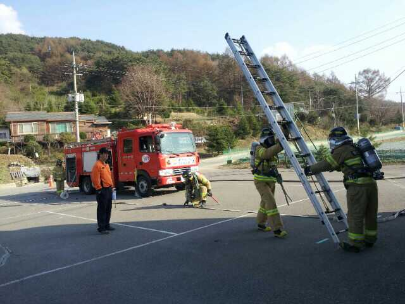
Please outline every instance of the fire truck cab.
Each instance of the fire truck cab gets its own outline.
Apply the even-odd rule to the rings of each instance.
[[[187,129],[183,129],[181,125],[172,123],[173,124],[155,124],[149,125],[144,128],[128,130],[124,129],[119,131],[116,139],[110,138],[105,140],[88,142],[69,145],[65,149],[67,181],[70,186],[77,186],[87,194],[95,193],[90,178],[92,168],[98,157],[98,151],[104,146],[111,152],[108,161],[111,168],[116,187],[121,187],[127,185],[135,185],[135,176],[137,191],[143,197],[149,196],[154,188],[175,187],[179,190],[185,189],[181,173],[187,170],[194,172],[198,171],[199,159],[192,132]]]

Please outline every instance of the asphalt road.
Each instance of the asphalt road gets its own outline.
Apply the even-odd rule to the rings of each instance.
[[[248,170],[215,170],[212,162],[202,168],[213,182],[213,192],[220,205],[210,199],[207,209],[183,208],[184,193],[169,189],[156,191],[154,197],[138,200],[134,199],[132,190],[118,194],[117,206],[113,208],[112,221],[116,230],[108,235],[99,235],[96,230],[96,205],[94,196],[85,196],[72,189],[68,200],[62,201],[45,185],[36,185],[19,188],[0,189],[0,303],[262,303],[403,303],[405,292],[405,216],[380,224],[378,242],[374,248],[357,254],[342,252],[328,237],[327,231],[314,216],[314,211],[294,173],[282,169],[286,188],[294,202],[288,207],[278,186],[276,198],[289,236],[283,240],[274,238],[271,233],[256,232],[254,218],[259,200]],[[404,208],[405,179],[390,179],[379,182],[380,200],[380,216],[385,217]],[[345,192],[338,173],[328,173],[327,177],[339,200],[345,209]],[[385,167],[386,177],[405,176],[405,166]]]

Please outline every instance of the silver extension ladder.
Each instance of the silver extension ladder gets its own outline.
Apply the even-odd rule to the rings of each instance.
[[[303,158],[309,166],[317,162],[305,142],[300,132],[269,77],[244,36],[239,39],[232,39],[227,32],[225,38],[236,59],[267,118],[271,127],[277,136],[284,150],[303,186],[321,221],[326,227],[334,242],[339,243],[338,234],[347,231],[348,225],[346,216],[338,202],[327,181],[322,173],[315,175],[316,181],[312,177],[316,190],[314,191],[309,181],[305,175],[294,152],[289,145],[288,140],[283,133],[280,125],[285,125],[288,129],[290,135],[289,138],[294,144],[298,152],[299,157]],[[332,213],[338,221],[343,221],[347,228],[336,232],[327,215]],[[282,118],[282,122],[277,122],[272,110],[276,110]],[[333,210],[329,210],[323,199],[323,193]],[[268,104],[265,96],[268,96],[273,104]],[[320,203],[319,198],[324,202],[325,210]],[[317,188],[317,183],[320,185],[321,189]]]

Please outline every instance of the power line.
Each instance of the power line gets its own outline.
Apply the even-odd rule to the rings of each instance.
[[[373,96],[377,95],[378,94],[384,90],[386,88],[393,82],[402,74],[405,72],[405,69],[403,70],[393,79],[385,86],[381,89],[373,94]]]
[[[379,45],[383,44],[387,42],[395,39],[401,36],[405,35],[405,31],[400,34],[395,36],[378,43],[358,51],[342,57],[315,67],[313,68],[307,69],[307,71],[309,71],[317,69],[321,67],[326,66],[333,63],[347,58],[355,55],[366,51]]]
[[[405,16],[394,21],[382,26],[376,28],[372,30],[368,31],[364,33],[348,39],[342,42],[338,43],[333,46],[334,47],[338,46],[355,39],[363,36],[369,33],[375,32],[375,31],[383,28],[402,20],[405,19]],[[298,58],[297,60],[298,60],[320,53],[322,53],[322,51],[318,51],[314,52]],[[400,26],[404,24],[405,23],[401,23],[401,24],[386,30],[380,33],[382,33],[388,31],[392,29]],[[333,51],[329,51],[326,53],[319,56],[319,57],[327,54],[335,51],[334,49]],[[307,61],[308,60],[306,60],[296,63],[297,64]],[[377,36],[375,35],[381,34],[379,33],[369,37]],[[363,40],[362,41],[369,39],[367,38]],[[338,49],[342,49],[344,47],[342,47]],[[314,59],[315,58],[311,58],[310,60]],[[355,43],[350,44],[351,45]],[[318,57],[314,57],[317,58],[319,58]]]
[[[405,41],[405,39],[402,39],[398,41],[383,47],[373,51],[365,54],[361,56],[355,58],[351,60],[343,62],[343,63],[333,66],[318,72],[316,73],[322,73],[328,70],[338,67],[356,60],[359,59],[363,58],[369,55],[377,52],[399,43]]]

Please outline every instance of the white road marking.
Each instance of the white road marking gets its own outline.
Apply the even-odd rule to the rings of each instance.
[[[308,198],[304,198],[306,199],[301,199],[296,201],[290,202],[289,205],[291,205],[305,201],[311,200]],[[334,193],[335,193],[345,190],[345,188],[342,188],[335,191],[331,191]],[[289,206],[286,204],[284,204],[282,205],[277,206],[280,207]]]
[[[140,248],[169,239],[207,228],[224,223],[239,219],[240,218],[248,216],[250,214],[246,214],[233,218],[217,222],[200,227],[183,232],[179,233],[175,235],[172,235],[162,238],[149,242],[134,246],[107,254],[90,259],[79,262],[61,267],[46,271],[42,272],[18,279],[1,284],[0,288],[15,284],[24,281],[34,278],[42,276],[48,274],[71,268],[92,262],[123,253]]]
[[[143,227],[130,225],[126,224],[118,223],[110,223],[114,225],[127,227],[132,228],[157,232],[173,235],[177,235],[177,233],[170,232],[166,231]],[[47,213],[69,217],[75,218],[82,219],[94,222],[97,222],[97,220],[88,218],[71,215],[67,214],[54,212],[50,211],[44,211]]]
[[[10,256],[9,250],[8,249],[4,247],[0,244],[0,248],[3,249],[4,253],[0,258],[0,267],[4,266],[7,260]]]
[[[83,207],[87,205],[92,205],[96,203],[90,202],[71,202],[73,203],[62,204],[63,206],[57,209],[53,209],[58,211],[61,210],[61,211],[66,210],[73,210],[75,209],[69,207],[73,206],[74,207],[76,206]],[[38,212],[23,214],[18,215],[4,218],[0,218],[0,222],[1,220],[5,220],[12,219],[22,217],[33,215],[36,215],[41,213],[45,213],[48,211],[38,211]],[[43,204],[39,204],[42,206],[43,206]],[[51,204],[49,205],[53,205],[55,204]],[[61,204],[56,204],[59,205]]]

